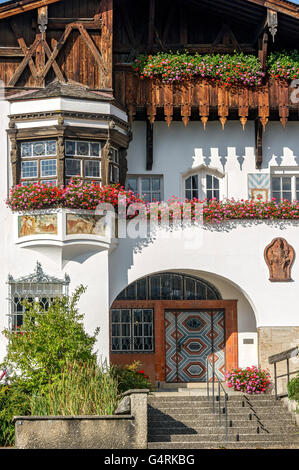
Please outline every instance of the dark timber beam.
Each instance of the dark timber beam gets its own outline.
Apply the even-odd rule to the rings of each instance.
[[[260,119],[256,119],[255,122],[255,130],[256,150],[256,167],[257,169],[261,169],[263,161],[263,127],[261,123]]]
[[[153,162],[153,124],[151,124],[147,119],[146,124],[146,168],[147,172],[152,170]]]
[[[154,32],[155,16],[155,0],[149,0],[149,15],[148,34],[148,47],[150,51],[153,47],[154,39],[155,30]]]

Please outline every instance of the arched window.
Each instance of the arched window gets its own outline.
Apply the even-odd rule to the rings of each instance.
[[[205,199],[209,200],[214,199],[219,200],[225,197],[223,184],[221,183],[221,179],[225,178],[225,174],[216,168],[211,168],[207,166],[202,164],[197,167],[193,168],[187,172],[182,175],[183,179],[184,197],[189,200],[195,198],[202,200]]]
[[[130,285],[120,293],[116,300],[186,300],[221,300],[221,293],[213,285],[206,281],[192,276],[175,273],[160,273],[140,279]]]

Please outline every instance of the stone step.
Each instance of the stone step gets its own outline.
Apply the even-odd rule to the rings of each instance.
[[[213,412],[213,406],[205,403],[192,407],[186,406],[184,407],[174,404],[149,405],[148,412],[151,416],[151,414],[165,413],[175,411],[173,412],[188,414],[194,414],[198,415]],[[286,411],[283,407],[277,406],[262,405],[251,407],[239,405],[227,404],[228,413],[233,413],[235,412],[247,414],[248,413],[254,413],[256,414],[271,410],[276,413],[286,413]],[[222,411],[225,407],[225,403],[221,402],[216,402],[214,409],[218,413],[219,408],[219,404]]]
[[[267,408],[258,410],[255,414],[252,410],[245,410],[233,409],[228,412],[229,418],[241,418],[241,417],[250,419],[250,414],[254,418],[264,419],[269,417],[272,419],[282,419],[291,420],[291,416],[287,413],[280,410],[276,410],[274,415],[273,410]],[[161,408],[163,409],[158,409],[154,412],[149,410],[149,415],[150,419],[155,415],[160,414],[161,418],[165,418],[168,416],[172,417],[176,417],[180,415],[189,416],[189,417],[196,416],[196,418],[204,420],[210,416],[218,416],[218,409],[215,409],[215,413],[213,414],[212,410],[207,408],[200,412],[199,413],[197,409],[194,413],[187,412],[183,412],[182,408]],[[221,414],[225,417],[225,412]]]
[[[165,441],[178,442],[223,442],[225,439],[225,431],[223,430],[221,434],[208,434],[204,433],[198,434],[171,434],[165,435],[158,432],[149,436],[149,441],[154,442],[161,442]],[[240,434],[235,431],[234,433],[228,433],[229,440],[236,442],[238,441],[243,442],[258,442],[262,441],[281,442],[286,442],[294,444],[296,443],[299,444],[299,436],[279,433],[277,434],[265,434],[267,433],[257,434],[258,433],[252,434],[246,433]]]
[[[148,445],[148,449],[208,449],[299,449],[299,445],[295,444],[278,443],[264,442],[263,443],[259,442],[243,443],[245,442],[225,442],[221,444],[214,444],[203,442],[187,442],[183,443],[177,442],[149,442]]]
[[[179,403],[202,402],[208,402],[208,398],[206,395],[198,396],[187,396],[189,395],[184,396],[177,394],[172,395],[174,396],[163,396],[159,397],[151,395],[149,395],[148,400],[149,403],[154,403],[175,402]],[[233,396],[228,396],[228,402],[240,402],[245,401],[245,403],[251,403],[253,404],[258,403],[269,402],[273,404],[282,404],[280,400],[275,400],[275,397],[270,395],[258,396],[250,396],[250,397],[242,395],[238,396],[239,397]],[[225,395],[221,394],[221,400],[224,401],[224,396]],[[212,395],[210,395],[210,401],[212,401]]]
[[[231,433],[236,433],[243,434],[249,433],[256,434],[259,432],[262,434],[270,433],[273,434],[279,433],[277,434],[286,433],[295,434],[298,432],[298,428],[291,424],[285,425],[278,425],[275,423],[271,426],[266,426],[258,425],[258,423],[251,424],[247,423],[241,424],[238,422],[233,422],[231,427],[230,425],[227,430]],[[192,428],[185,424],[182,422],[181,428],[184,429],[189,430],[189,432],[193,432],[196,430],[197,433],[208,433],[212,434],[221,433],[225,431],[225,425],[222,421],[222,425],[220,426],[215,422],[208,425]],[[148,427],[149,434],[155,434],[159,431],[160,432],[167,433],[176,432],[180,426],[173,426],[169,423],[155,422]]]
[[[190,433],[196,433],[205,432],[206,429],[214,428],[218,428],[218,421],[214,420],[214,421],[211,420],[203,424],[196,423],[194,424],[182,423],[182,422],[175,425],[172,423],[158,423],[158,422],[148,426],[148,432],[151,433]],[[275,423],[254,423],[253,427],[247,421],[238,422],[233,420],[231,428],[235,430],[245,428],[250,429],[250,433],[251,432],[259,427],[260,430],[264,432],[273,432],[279,426],[275,426]],[[288,432],[294,433],[298,432],[296,428],[290,423],[286,425],[281,425],[280,432],[284,433],[284,429]],[[223,422],[220,428],[225,426]]]

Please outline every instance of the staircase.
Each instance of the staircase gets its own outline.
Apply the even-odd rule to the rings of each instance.
[[[282,403],[278,401],[271,395],[230,395],[228,401],[228,414],[229,420],[228,441],[225,440],[224,414],[222,418],[222,426],[218,426],[218,402],[215,403],[216,413],[213,415],[211,402],[201,393],[196,396],[196,392],[186,393],[179,391],[175,393],[155,393],[149,396],[148,405],[148,449],[155,449],[260,449],[299,449],[299,429],[293,424],[291,415],[287,412]]]

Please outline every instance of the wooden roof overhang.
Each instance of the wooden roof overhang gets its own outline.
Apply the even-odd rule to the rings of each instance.
[[[36,9],[61,1],[62,0],[22,0],[18,1],[10,1],[5,3],[0,6],[0,20],[14,16],[23,13]]]

